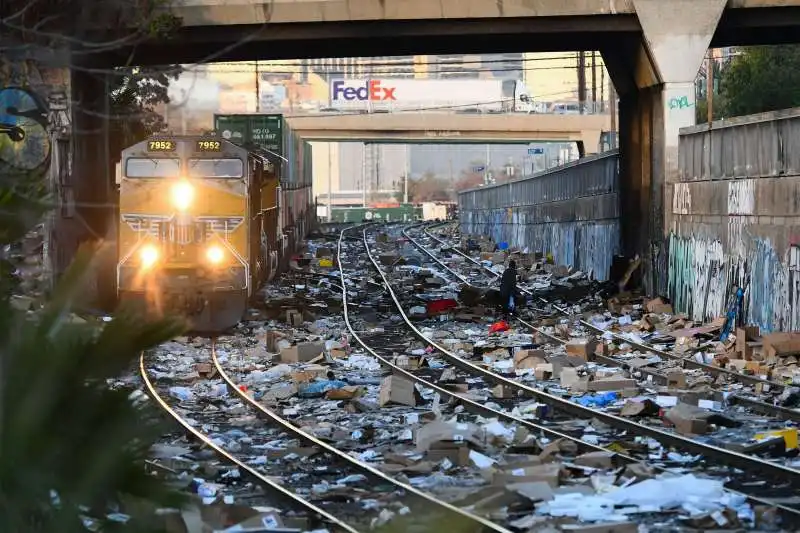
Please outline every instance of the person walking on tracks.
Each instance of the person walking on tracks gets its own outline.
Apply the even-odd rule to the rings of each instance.
[[[518,292],[517,285],[517,275],[516,264],[514,260],[510,260],[508,266],[501,277],[500,288],[500,294],[504,312],[504,316],[507,318],[509,314],[513,313],[515,309],[515,299]]]

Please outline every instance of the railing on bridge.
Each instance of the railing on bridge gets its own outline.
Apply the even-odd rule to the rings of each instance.
[[[520,102],[515,103],[511,100],[504,100],[495,102],[477,102],[473,104],[464,104],[463,101],[439,102],[435,105],[418,104],[405,102],[382,102],[379,108],[372,108],[367,104],[367,108],[350,108],[346,107],[336,108],[323,105],[316,109],[307,107],[298,107],[299,111],[293,111],[292,115],[341,113],[346,114],[392,113],[409,112],[473,114],[490,114],[513,113],[567,115],[585,115],[608,114],[608,105],[604,102],[586,102],[582,104],[575,102],[534,101],[526,103]]]
[[[613,258],[620,248],[619,193],[619,152],[613,151],[573,162],[524,179],[459,192],[459,215],[462,235],[477,234],[490,236],[495,242],[506,242],[511,246],[535,252],[550,253],[557,264],[568,265],[592,274],[595,279],[604,280],[608,277]]]

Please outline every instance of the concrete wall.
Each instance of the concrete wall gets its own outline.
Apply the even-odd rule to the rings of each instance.
[[[459,194],[459,214],[462,234],[487,234],[497,242],[507,242],[512,246],[552,254],[557,264],[569,265],[587,272],[591,271],[596,279],[604,280],[608,277],[613,255],[619,251],[620,235],[618,185],[619,179],[619,157],[617,152],[610,152],[571,163],[526,179],[466,191]]]
[[[743,304],[745,321],[769,330],[800,330],[800,108],[715,122],[709,132],[707,125],[681,129],[679,160],[680,176],[672,195],[673,220],[670,237],[668,290],[678,309],[690,313],[694,319],[708,319],[723,315],[727,306],[728,296],[749,279],[749,285]]]

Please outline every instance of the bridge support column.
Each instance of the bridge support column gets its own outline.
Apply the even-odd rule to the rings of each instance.
[[[668,2],[657,0],[633,0],[643,31],[643,38],[603,50],[603,55],[620,98],[619,115],[621,164],[620,178],[623,250],[629,255],[638,254],[642,260],[641,281],[648,294],[662,294],[666,292],[668,246],[667,235],[671,222],[671,194],[678,177],[678,140],[680,128],[695,124],[695,80],[706,54],[707,49],[725,6],[727,0],[675,0]]]
[[[82,243],[99,243],[111,237],[114,241],[113,216],[116,211],[112,169],[114,160],[109,153],[109,90],[107,74],[89,72],[78,67],[71,71],[72,128],[71,149],[72,160],[69,180],[58,193],[61,205],[56,215],[54,246],[57,253],[54,268],[56,276],[64,272],[71,262]],[[105,307],[113,295],[114,269],[105,264],[98,264],[93,285],[92,304]]]

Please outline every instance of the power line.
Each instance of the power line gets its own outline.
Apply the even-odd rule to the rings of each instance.
[[[462,73],[487,72],[526,72],[556,70],[567,70],[574,69],[574,66],[550,66],[548,67],[527,67],[495,69],[482,69],[476,68],[463,70]],[[270,69],[264,70],[263,65],[259,65],[261,74],[301,74],[302,70],[291,70],[281,71]],[[375,71],[362,71],[359,75],[393,75],[404,74],[394,71],[387,71],[383,72]],[[245,74],[254,73],[254,70],[240,70],[224,69],[213,73],[225,74],[229,73],[236,74]],[[349,75],[352,73],[345,71],[320,71],[314,73],[318,75]],[[452,79],[459,80],[468,80],[472,78],[418,78],[421,80],[447,80]],[[599,68],[605,68],[604,63],[598,61],[595,65]],[[406,73],[413,76],[413,72]],[[355,80],[358,75],[354,75]],[[449,73],[458,73],[453,71]]]
[[[457,66],[471,64],[504,64],[512,62],[522,62],[520,63],[577,58],[577,52],[559,55],[513,59],[479,60],[469,60],[465,61],[455,60],[429,61],[416,61],[412,59],[404,62],[398,61],[370,61],[370,58],[355,57],[349,58],[324,58],[304,60],[276,60],[233,62],[221,62],[215,64],[231,64],[254,65],[258,63],[271,63],[283,66],[295,66],[299,68],[305,68],[317,66],[316,61],[345,61],[355,59],[352,65],[355,69],[372,66],[385,66],[390,67],[401,66]],[[207,67],[215,63],[206,63],[201,66]],[[410,57],[408,56],[396,56],[400,57]]]

